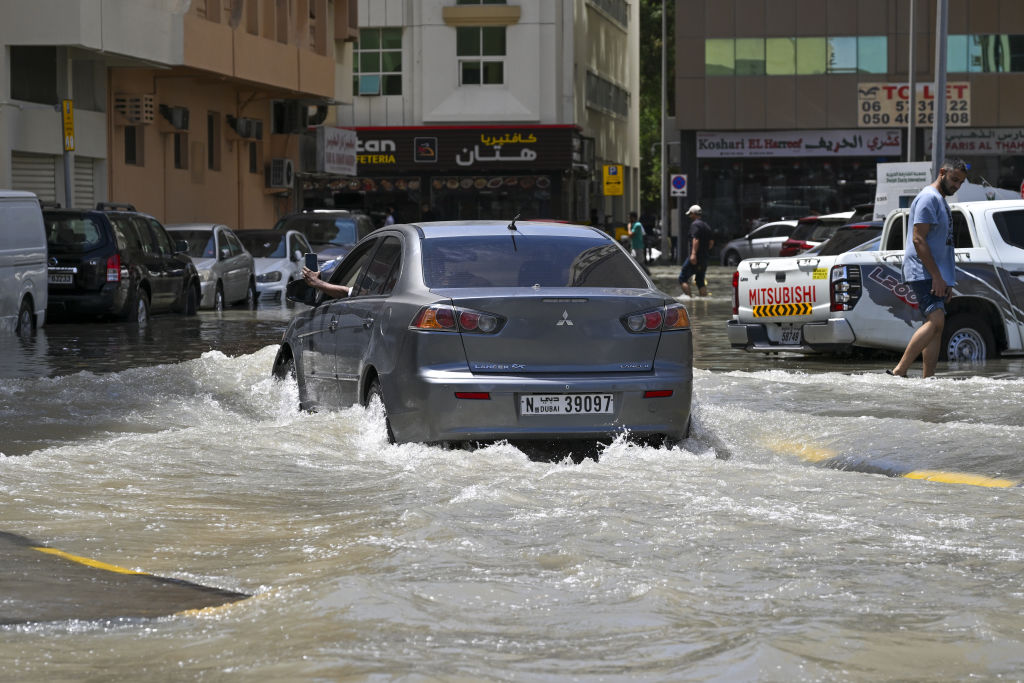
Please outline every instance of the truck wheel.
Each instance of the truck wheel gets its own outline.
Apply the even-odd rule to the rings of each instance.
[[[733,268],[737,266],[741,260],[738,252],[734,250],[730,250],[725,254],[724,261],[724,265],[728,267]]]
[[[946,321],[943,329],[940,359],[952,362],[975,361],[983,361],[989,358],[995,358],[998,354],[990,326],[979,316],[969,313],[958,313],[953,315]]]
[[[27,337],[35,334],[36,326],[35,316],[32,309],[32,305],[28,299],[22,301],[17,318],[15,332],[18,336]]]

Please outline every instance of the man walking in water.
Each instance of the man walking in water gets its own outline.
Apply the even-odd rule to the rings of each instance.
[[[903,262],[903,278],[915,294],[919,310],[925,321],[913,334],[902,357],[896,366],[886,373],[906,378],[909,367],[920,354],[922,359],[922,378],[934,376],[946,314],[945,306],[951,298],[956,279],[955,258],[951,212],[945,198],[956,193],[966,178],[966,164],[960,159],[946,159],[940,168],[938,178],[919,193],[910,206],[908,221],[912,227]]]
[[[712,231],[708,224],[702,220],[702,208],[695,204],[690,207],[687,214],[691,221],[689,232],[690,239],[689,250],[684,252],[684,260],[678,280],[684,294],[691,297],[690,278],[694,276],[700,297],[708,294],[705,277],[710,251],[714,244]]]

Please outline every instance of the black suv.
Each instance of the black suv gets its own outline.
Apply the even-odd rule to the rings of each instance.
[[[327,261],[340,258],[349,253],[356,243],[376,228],[370,216],[360,212],[338,209],[312,209],[289,214],[281,218],[273,228],[278,231],[296,230],[304,234],[318,257],[318,261],[322,264]]]
[[[100,203],[94,210],[44,208],[43,214],[47,233],[49,260],[47,317],[115,317],[145,325],[151,313],[172,311],[194,316],[200,296],[200,282],[196,268],[187,253],[187,242],[174,242],[162,225],[153,217],[137,211],[132,205]]]

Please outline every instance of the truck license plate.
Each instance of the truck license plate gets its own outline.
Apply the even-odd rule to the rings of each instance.
[[[791,326],[789,327],[781,327],[781,334],[780,343],[784,345],[797,345],[801,344],[801,327]]]
[[[522,415],[556,415],[579,414],[597,414],[612,413],[614,409],[613,394],[532,394],[520,396],[520,409]]]

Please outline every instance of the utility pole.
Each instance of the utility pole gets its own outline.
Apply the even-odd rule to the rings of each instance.
[[[662,0],[661,7],[661,105],[660,126],[661,132],[660,147],[659,191],[661,223],[661,245],[662,259],[668,253],[670,257],[671,242],[670,237],[671,227],[667,212],[667,165],[666,142],[666,119],[667,81],[666,77],[667,65],[667,59],[666,38],[667,34],[666,7],[665,0]]]
[[[909,42],[908,69],[909,93],[909,107],[907,123],[908,136],[906,161],[911,163],[915,160],[916,114],[916,70],[915,66],[916,46],[916,36],[914,16],[915,0],[909,0]]]
[[[936,39],[935,62],[935,98],[932,149],[932,179],[937,178],[945,153],[946,78],[947,65],[948,13],[948,0],[936,0]]]

